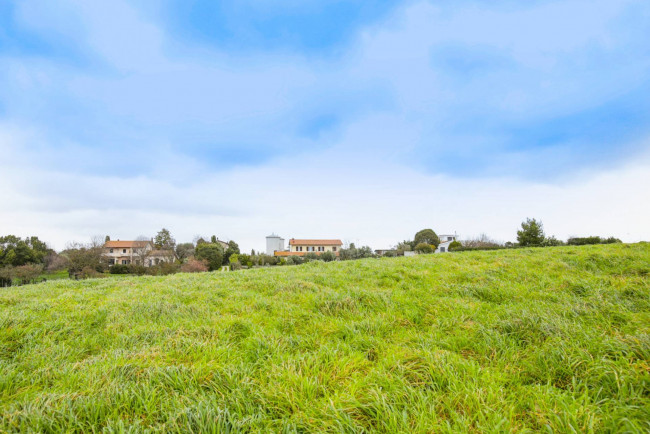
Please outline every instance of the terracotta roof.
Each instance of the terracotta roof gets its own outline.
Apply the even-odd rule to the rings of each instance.
[[[314,253],[318,255],[319,255],[326,252],[299,252],[279,251],[275,251],[273,255],[278,257],[295,256],[303,256],[309,253]],[[339,252],[331,252],[329,253],[333,253],[337,256],[339,256]]]
[[[106,248],[133,248],[142,247],[152,243],[149,241],[107,241],[104,246]]]
[[[312,246],[310,245],[319,246],[342,246],[343,244],[341,240],[335,239],[292,239],[289,241],[289,245],[307,245]]]

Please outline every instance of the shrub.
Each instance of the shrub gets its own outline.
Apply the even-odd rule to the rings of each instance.
[[[189,273],[202,272],[207,272],[209,268],[206,260],[199,260],[191,256],[181,267],[181,272]]]
[[[30,264],[19,266],[14,269],[15,273],[15,277],[20,280],[21,284],[25,285],[26,284],[35,283],[37,279],[43,271],[43,265]]]
[[[546,247],[547,246],[560,246],[566,244],[562,241],[557,239],[553,236],[545,238],[545,239],[542,245]]]
[[[129,272],[129,268],[125,265],[120,264],[116,264],[112,266],[109,268],[110,274],[128,274]]]
[[[320,255],[320,259],[326,262],[336,261],[336,255],[332,252],[328,251],[326,252],[325,252]]]
[[[305,262],[316,261],[314,260],[319,260],[320,258],[318,254],[314,252],[308,252],[310,253],[306,253],[303,257]]]
[[[605,239],[598,236],[590,236],[588,237],[572,237],[568,239],[567,244],[570,245],[585,245],[604,244],[621,243],[621,240],[616,238],[612,237]]]
[[[253,263],[250,255],[246,254],[238,254],[238,262],[243,266],[252,267]]]
[[[415,250],[416,252],[425,254],[429,254],[434,252],[435,250],[435,246],[425,243],[420,243],[416,245]]]
[[[138,275],[140,276],[145,274],[147,270],[145,269],[147,268],[142,265],[136,264],[131,264],[127,265],[128,272],[131,274]]]
[[[175,263],[171,262],[162,262],[157,265],[146,268],[146,274],[151,275],[162,276],[167,275],[174,274],[180,271],[180,264]]]
[[[449,251],[452,251],[463,247],[460,241],[454,241],[450,243],[448,247]]]
[[[13,267],[9,266],[5,267],[0,268],[0,287],[10,287],[12,284],[14,276],[14,271]]]
[[[289,256],[286,261],[287,264],[290,265],[298,265],[303,264],[304,261],[302,257],[298,256]]]

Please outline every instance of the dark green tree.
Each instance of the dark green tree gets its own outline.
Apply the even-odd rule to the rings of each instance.
[[[223,263],[224,265],[228,265],[230,256],[234,254],[241,254],[240,249],[237,243],[233,241],[229,241],[228,246],[225,251],[224,256]],[[250,255],[252,256],[255,254],[253,253]]]
[[[159,249],[170,250],[174,250],[176,245],[176,241],[171,235],[170,231],[166,228],[162,228],[157,234],[154,240],[154,245]]]
[[[201,243],[196,246],[194,256],[198,259],[207,261],[207,264],[210,271],[218,270],[223,264],[224,251],[220,244],[206,243]]]
[[[521,223],[521,230],[517,231],[517,240],[520,246],[525,247],[535,247],[542,246],[545,239],[545,235],[542,222],[534,219],[527,218],[526,221]]]
[[[416,246],[422,243],[431,245],[437,247],[440,243],[439,237],[437,235],[432,229],[423,229],[415,234],[413,242],[414,246]]]

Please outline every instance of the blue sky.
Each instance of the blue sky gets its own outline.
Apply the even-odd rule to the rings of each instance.
[[[650,236],[640,223],[638,229],[624,218],[631,215],[640,222],[650,217],[647,208],[618,210],[619,215],[596,215],[590,227],[565,213],[567,201],[588,184],[594,189],[609,176],[627,184],[607,187],[634,194],[646,171],[636,167],[648,160],[650,128],[650,3],[641,0],[607,1],[318,1],[165,1],[143,6],[142,2],[11,0],[0,3],[0,150],[4,154],[0,183],[11,210],[0,212],[2,226],[16,232],[43,233],[59,246],[68,238],[108,232],[132,237],[174,224],[179,238],[218,231],[259,248],[265,232],[282,230],[286,236],[334,236],[385,245],[423,226],[470,235],[482,232],[510,240],[517,222],[536,211],[553,224],[559,237],[588,229],[636,239]],[[330,217],[358,209],[363,219],[377,219],[374,225],[285,211],[297,202],[313,208],[314,196],[328,199]],[[512,213],[477,220],[464,204],[485,200],[498,196]],[[540,208],[525,199],[537,188],[550,189],[554,202]],[[426,198],[405,216],[382,204],[393,201],[403,210],[410,195]],[[131,224],[103,218],[110,213],[132,215]],[[385,226],[378,213],[389,214],[395,225]],[[457,212],[440,208],[441,203],[459,203]],[[585,197],[582,209],[598,208]]]

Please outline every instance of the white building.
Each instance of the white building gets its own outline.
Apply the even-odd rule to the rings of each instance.
[[[278,235],[272,234],[266,237],[266,254],[272,256],[273,256],[276,251],[285,251],[285,240]]]
[[[456,241],[458,235],[454,234],[452,235],[439,235],[440,243],[435,252],[436,253],[444,253],[449,252],[449,245],[454,241]]]
[[[157,265],[163,262],[172,262],[177,258],[172,250],[157,250],[152,241],[118,241],[105,241],[103,254],[110,266],[117,264],[123,265],[136,264],[142,265],[146,267]]]

